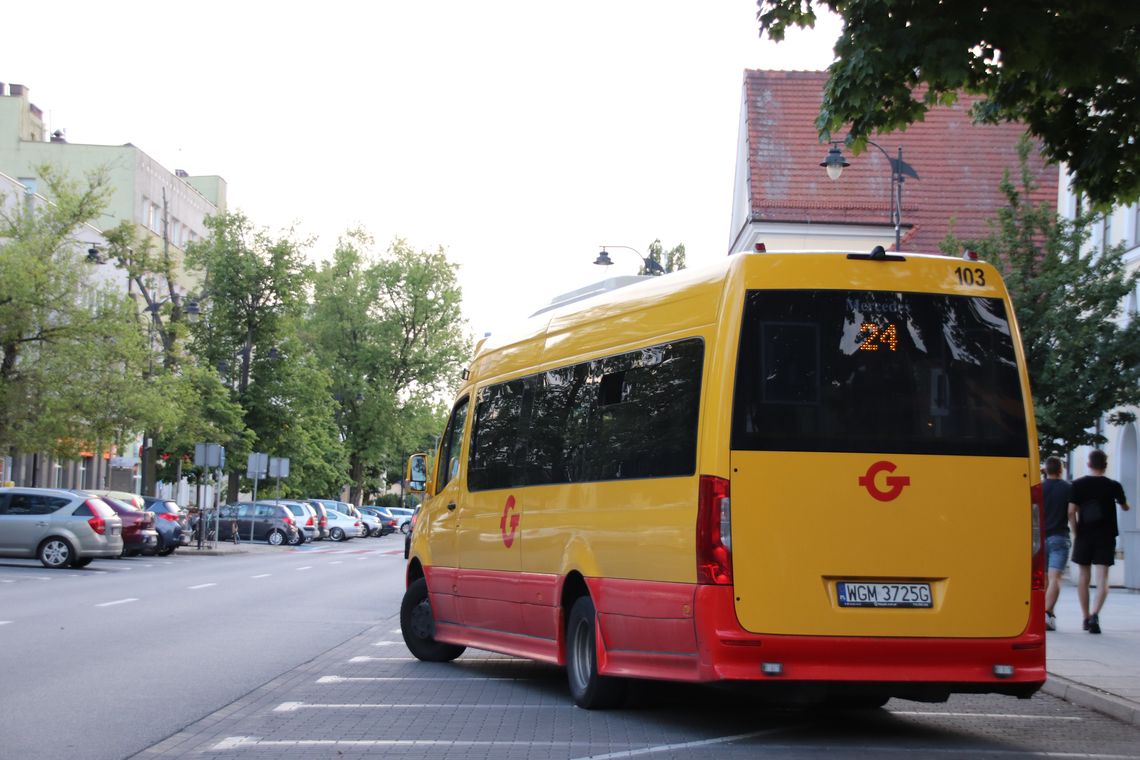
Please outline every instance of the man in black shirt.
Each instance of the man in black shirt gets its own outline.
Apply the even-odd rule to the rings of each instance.
[[[1070,542],[1070,523],[1069,508],[1071,486],[1062,476],[1062,462],[1057,456],[1049,456],[1045,463],[1046,478],[1042,483],[1044,502],[1044,525],[1048,574],[1048,584],[1045,597],[1046,617],[1045,626],[1047,630],[1056,630],[1054,610],[1060,591],[1062,575],[1069,558]]]
[[[1079,566],[1078,597],[1084,619],[1084,629],[1093,634],[1100,634],[1099,615],[1108,594],[1108,568],[1114,564],[1117,531],[1116,504],[1126,511],[1130,509],[1120,483],[1105,476],[1107,457],[1103,451],[1094,450],[1089,454],[1088,465],[1091,474],[1073,481],[1070,494],[1069,515],[1076,520],[1072,559]],[[1089,603],[1090,565],[1097,565],[1097,594],[1090,616]]]

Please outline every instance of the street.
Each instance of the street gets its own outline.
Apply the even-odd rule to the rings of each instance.
[[[33,562],[0,561],[0,715],[0,758],[221,758],[228,759],[349,757],[486,758],[747,757],[880,757],[885,753],[941,757],[1014,757],[1044,754],[1105,758],[1140,758],[1140,729],[1044,694],[1025,701],[1001,697],[956,697],[944,705],[891,701],[883,711],[843,712],[773,706],[739,690],[648,682],[634,683],[626,706],[615,711],[591,712],[572,707],[562,669],[473,650],[452,664],[423,664],[409,656],[398,630],[403,541],[390,537],[293,549],[258,547],[238,556],[202,557],[182,549],[171,557],[100,561],[81,571],[48,571]]]
[[[128,757],[371,627],[399,602],[403,541],[391,537],[311,544],[302,549],[256,546],[247,554],[228,556],[194,556],[194,549],[183,548],[168,556],[96,561],[84,569],[48,570],[34,561],[0,560],[0,757],[24,760],[70,757],[98,760]]]

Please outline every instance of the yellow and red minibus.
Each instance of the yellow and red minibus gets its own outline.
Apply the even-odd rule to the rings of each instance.
[[[465,375],[430,469],[422,476],[426,498],[410,545],[400,623],[406,644],[421,660],[448,661],[473,647],[566,666],[571,693],[578,706],[596,708],[618,704],[627,679],[754,682],[782,699],[821,699],[874,707],[893,697],[940,702],[955,692],[1031,696],[1045,681],[1044,580],[1040,476],[1029,385],[1013,308],[996,268],[971,259],[876,250],[869,253],[755,253],[730,256],[718,264],[655,277],[541,312],[512,334],[483,339]],[[408,466],[425,467],[427,455],[416,455]]]

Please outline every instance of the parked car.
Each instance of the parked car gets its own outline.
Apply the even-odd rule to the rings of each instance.
[[[155,514],[155,527],[158,533],[158,548],[156,553],[160,556],[167,556],[184,543],[182,521],[184,517],[184,513],[176,502],[170,499],[163,499],[156,497],[144,497],[145,508]]]
[[[158,532],[155,527],[155,513],[141,509],[133,504],[109,494],[91,494],[99,496],[119,517],[122,522],[122,530],[123,548],[120,556],[154,555],[158,548]]]
[[[361,535],[362,526],[359,519],[333,509],[326,508],[331,540],[338,541],[344,541]]]
[[[36,558],[47,568],[84,567],[96,558],[119,556],[123,550],[122,521],[110,506],[99,497],[58,489],[8,487],[0,489],[0,556]]]
[[[329,531],[326,507],[321,500],[309,498],[305,500],[317,513],[318,530],[316,540],[321,540],[329,538]]]
[[[265,541],[272,545],[295,544],[299,542],[299,531],[293,513],[282,504],[245,502],[238,502],[222,506],[219,513],[218,540],[222,541],[233,540],[233,527],[236,523],[239,539],[258,541]]]
[[[415,509],[396,507],[392,507],[387,510],[397,521],[397,530],[404,534],[411,533],[411,520]]]
[[[319,531],[318,522],[315,509],[306,502],[290,500],[279,500],[278,502],[292,512],[297,523],[300,528],[298,544],[316,540]],[[267,500],[259,503],[274,503]]]
[[[384,536],[396,531],[397,520],[386,511],[376,507],[361,507],[360,512],[373,515],[380,521],[381,529],[380,536]]]
[[[409,528],[408,532],[404,534],[404,559],[408,559],[410,555],[410,547],[412,535],[420,511],[421,505],[417,505],[409,522]]]
[[[349,533],[349,537],[356,536],[364,536],[371,535],[374,527],[370,520],[364,520],[356,507],[346,502],[329,499],[314,499],[318,502],[323,505],[326,511],[334,511],[352,518],[359,523],[356,533]],[[329,515],[329,527],[330,537],[336,540],[342,540],[331,536],[332,530],[332,524],[331,515]]]
[[[350,516],[354,516],[361,521],[363,530],[362,535],[366,536],[379,537],[385,534],[384,526],[379,517],[349,504],[343,504],[351,509],[347,512]]]

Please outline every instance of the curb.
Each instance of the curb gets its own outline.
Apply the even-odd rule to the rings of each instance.
[[[1041,690],[1045,694],[1057,697],[1073,704],[1090,709],[1117,720],[1140,727],[1140,704],[1048,672],[1046,681]]]

